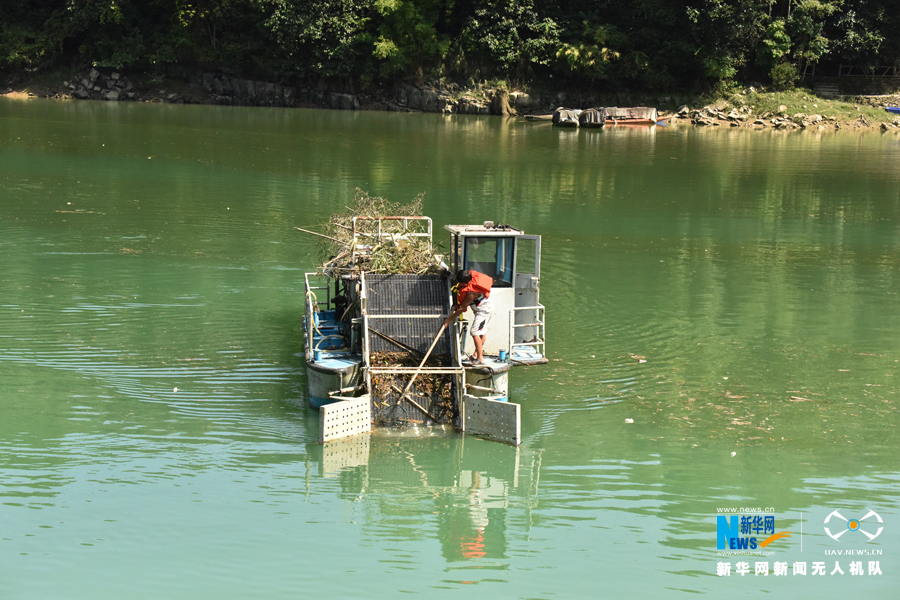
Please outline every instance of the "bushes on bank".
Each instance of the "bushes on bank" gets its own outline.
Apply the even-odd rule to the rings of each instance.
[[[799,78],[796,67],[789,63],[780,63],[772,68],[769,74],[773,87],[779,91],[786,91],[794,88]]]
[[[265,80],[330,79],[353,85],[404,79],[507,79],[515,86],[531,83],[574,85],[604,83],[613,89],[708,89],[727,81],[770,78],[776,86],[791,86],[790,63],[805,65],[827,62],[867,66],[900,61],[900,15],[890,0],[761,1],[757,0],[645,0],[636,4],[614,0],[433,0],[125,0],[30,0],[0,3],[0,70],[10,74],[29,74],[60,66],[100,66],[149,72],[160,69],[208,70]]]

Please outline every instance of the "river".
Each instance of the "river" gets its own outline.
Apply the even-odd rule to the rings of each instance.
[[[676,127],[557,130],[546,124],[491,117],[0,99],[0,565],[0,596],[6,600],[357,597],[584,598],[729,596],[893,598],[900,583],[900,474],[897,460],[900,329],[900,138],[893,134],[785,132]],[[311,228],[350,201],[356,188],[403,203],[422,191],[440,240],[446,223],[503,222],[543,236],[541,301],[547,306],[549,366],[516,368],[510,375],[511,399],[522,405],[522,447],[516,448],[449,431],[380,431],[342,444],[316,445],[318,415],[306,405],[302,347],[303,273],[315,268],[317,240],[292,228]],[[719,546],[733,540],[758,546],[742,555]],[[772,532],[790,535],[759,546]]]

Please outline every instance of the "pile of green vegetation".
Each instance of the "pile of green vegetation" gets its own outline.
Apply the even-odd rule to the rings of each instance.
[[[142,72],[163,72],[170,76],[208,70],[265,81],[330,81],[349,87],[403,80],[473,82],[504,79],[511,87],[536,86],[555,88],[596,85],[614,90],[704,90],[735,81],[754,81],[787,89],[802,75],[836,72],[840,64],[871,70],[880,65],[896,65],[900,59],[900,12],[893,0],[660,0],[574,0],[563,3],[550,0],[197,0],[140,2],[136,0],[43,0],[0,4],[0,71],[21,80],[49,70],[93,67]]]
[[[381,197],[374,197],[357,188],[353,203],[342,212],[333,214],[323,226],[324,235],[320,236],[320,255],[323,261],[323,271],[331,276],[354,272],[362,272],[386,274],[416,274],[437,273],[441,271],[441,261],[435,254],[436,249],[432,244],[427,221],[419,219],[405,219],[401,217],[421,217],[425,194],[420,194],[407,204],[393,203]]]

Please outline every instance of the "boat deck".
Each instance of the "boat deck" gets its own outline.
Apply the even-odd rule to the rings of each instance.
[[[526,364],[548,364],[548,359],[535,348],[531,346],[517,346],[511,354],[511,359],[513,363]]]

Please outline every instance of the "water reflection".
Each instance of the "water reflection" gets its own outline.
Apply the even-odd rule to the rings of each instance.
[[[532,509],[536,508],[541,466],[541,451],[509,446],[443,430],[398,432],[380,431],[343,440],[306,446],[312,461],[311,468],[319,477],[339,479],[343,498],[371,504],[378,513],[369,515],[365,527],[373,543],[386,537],[400,541],[408,535],[412,539],[420,539],[430,530],[440,543],[441,553],[449,563],[478,559],[508,559],[508,535],[521,539],[529,534]],[[415,521],[422,526],[411,528],[406,517],[431,513],[437,516],[434,530],[424,521]]]

